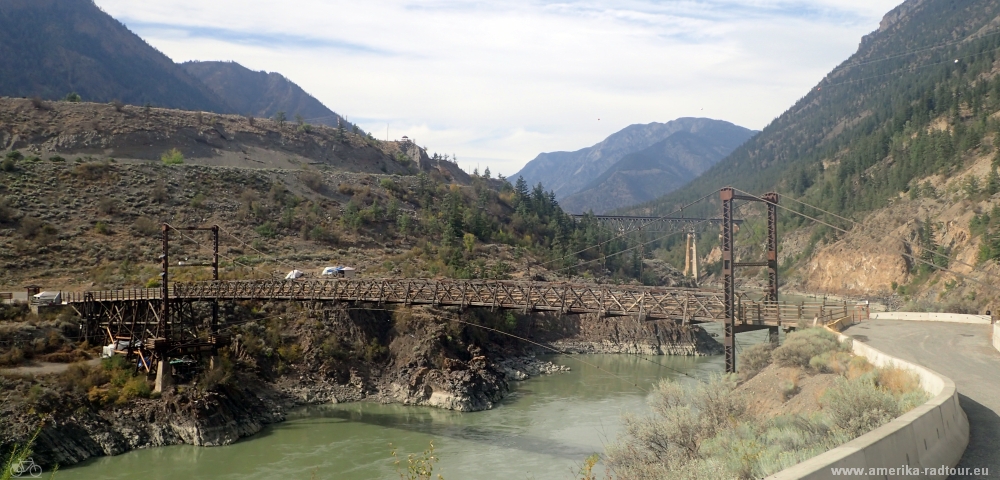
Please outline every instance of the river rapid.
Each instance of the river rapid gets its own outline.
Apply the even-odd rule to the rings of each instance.
[[[222,479],[369,479],[398,478],[391,454],[394,445],[405,469],[407,453],[420,454],[432,440],[439,460],[433,472],[447,479],[571,479],[589,454],[604,452],[605,444],[614,440],[620,429],[622,412],[647,412],[645,390],[663,377],[689,383],[723,370],[723,357],[641,357],[629,355],[556,355],[545,359],[571,367],[572,371],[535,377],[523,382],[513,382],[511,394],[492,410],[464,413],[425,407],[356,403],[316,406],[295,410],[285,422],[269,426],[259,434],[227,447],[173,446],[133,451],[119,456],[97,458],[60,471],[56,478],[79,480],[102,479],[184,480],[205,478]]]

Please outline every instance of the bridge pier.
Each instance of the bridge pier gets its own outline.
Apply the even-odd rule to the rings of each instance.
[[[158,361],[157,370],[157,374],[154,387],[154,393],[162,393],[173,384],[172,373],[172,368],[168,359],[162,359]]]

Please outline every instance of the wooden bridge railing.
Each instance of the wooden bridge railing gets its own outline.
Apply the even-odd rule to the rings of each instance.
[[[300,280],[260,280],[178,283],[171,285],[169,291],[171,298],[194,300],[251,300],[354,301],[387,304],[403,304],[501,308],[528,312],[595,313],[607,316],[633,316],[649,319],[669,319],[700,322],[724,320],[723,296],[720,291],[677,288],[479,280],[385,279],[332,279]],[[822,324],[850,315],[852,307],[846,304],[812,303],[773,303],[751,300],[743,296],[739,301],[736,311],[738,326],[793,326],[803,320],[809,323],[815,318]],[[74,304],[89,302],[149,301],[160,299],[161,289],[153,288],[63,293],[63,303]]]

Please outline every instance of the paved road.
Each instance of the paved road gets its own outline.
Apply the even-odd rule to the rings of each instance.
[[[968,417],[970,425],[970,443],[960,463],[959,467],[989,467],[991,479],[1000,477],[1000,354],[990,343],[991,326],[953,323],[873,320],[849,328],[843,333],[891,355],[929,368],[954,380],[960,395],[960,403]]]
[[[0,369],[0,374],[27,375],[27,374],[36,375],[44,375],[57,373],[61,373],[67,370],[71,364],[67,363],[37,362],[32,364],[18,367],[4,369]],[[88,360],[84,363],[91,366],[99,365],[101,360],[99,357],[95,359]]]

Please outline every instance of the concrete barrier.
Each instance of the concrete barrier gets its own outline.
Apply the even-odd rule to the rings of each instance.
[[[952,380],[923,367],[893,357],[855,340],[853,344],[854,353],[865,357],[876,366],[895,366],[915,373],[920,379],[921,387],[933,397],[929,401],[881,427],[836,448],[772,475],[768,479],[781,480],[796,479],[904,478],[945,479],[947,475],[925,474],[927,468],[954,467],[960,460],[969,442],[969,424],[965,413],[960,406],[956,386]],[[833,468],[899,468],[903,466],[919,469],[920,473],[915,476],[877,472],[873,475],[834,475]],[[842,340],[848,337],[840,335]]]
[[[994,347],[1000,352],[1000,323],[994,323],[992,331],[992,342]]]
[[[990,325],[992,318],[988,315],[978,315],[939,313],[911,312],[880,312],[870,314],[870,320],[879,320],[927,321],[978,324]]]

